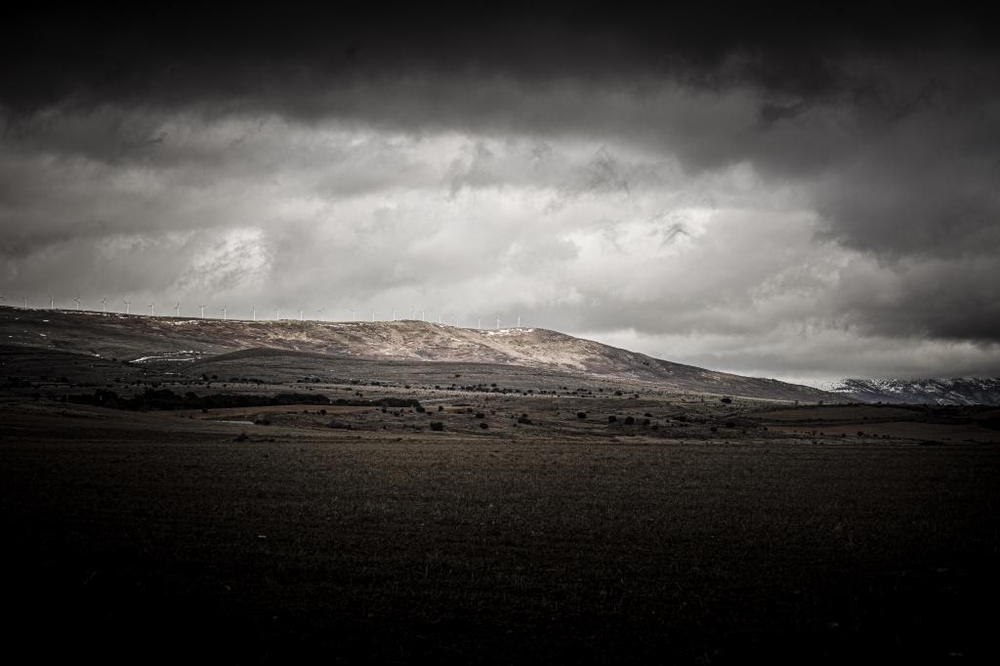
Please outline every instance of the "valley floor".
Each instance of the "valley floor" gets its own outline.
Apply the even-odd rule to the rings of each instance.
[[[685,396],[580,398],[430,393],[420,396],[423,409],[299,404],[248,409],[133,412],[9,395],[0,407],[0,531],[3,536],[7,650],[40,659],[93,657],[112,662],[218,658],[241,664],[313,659],[337,663],[619,663],[784,661],[842,663],[861,659],[926,662],[997,659],[991,605],[999,593],[1000,538],[995,513],[1000,497],[1000,446],[970,442],[857,436],[855,422],[913,421],[911,413],[839,413],[850,437],[817,431],[829,412],[777,413],[765,404]]]

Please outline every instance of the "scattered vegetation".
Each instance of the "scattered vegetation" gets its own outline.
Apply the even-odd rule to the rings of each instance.
[[[203,410],[225,408],[312,404],[324,405],[411,408],[416,412],[422,413],[426,410],[417,399],[385,397],[373,400],[339,398],[332,401],[322,394],[310,393],[280,393],[272,396],[249,394],[212,393],[199,396],[192,392],[178,394],[168,389],[148,388],[136,396],[126,397],[107,389],[97,389],[91,394],[71,394],[64,397],[65,402],[136,411],[196,409]],[[326,410],[318,410],[324,414]]]

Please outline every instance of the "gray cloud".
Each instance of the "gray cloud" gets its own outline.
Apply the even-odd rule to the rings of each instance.
[[[160,302],[226,301],[231,310],[321,308],[336,318],[357,310],[432,309],[471,319],[494,314],[634,345],[656,355],[732,369],[801,377],[862,372],[868,365],[899,373],[975,367],[996,371],[1000,279],[997,180],[1000,139],[998,57],[971,17],[940,16],[933,23],[881,14],[856,31],[834,17],[822,28],[797,16],[787,25],[739,16],[707,33],[690,32],[701,20],[610,19],[587,4],[567,17],[544,13],[530,23],[504,14],[484,28],[470,17],[412,14],[383,26],[356,7],[332,23],[318,19],[292,39],[282,16],[269,23],[239,23],[222,32],[211,16],[194,31],[186,49],[173,50],[174,18],[150,34],[97,29],[93,42],[36,16],[6,49],[0,91],[0,273],[5,295],[74,291]],[[893,339],[926,351],[924,358],[893,352]]]

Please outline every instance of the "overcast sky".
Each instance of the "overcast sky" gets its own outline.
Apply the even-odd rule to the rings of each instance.
[[[132,312],[180,312],[248,318],[299,317],[341,320],[420,316],[462,326],[536,325],[711,369],[814,383],[839,377],[1000,375],[1000,52],[992,45],[985,16],[857,11],[838,4],[823,15],[778,11],[730,12],[711,4],[653,15],[628,11],[622,3],[592,3],[528,12],[456,13],[449,8],[365,11],[363,3],[324,11],[278,9],[268,14],[178,12],[15,16],[6,24],[0,51],[0,290],[9,305],[74,307],[78,295],[84,308],[123,310],[128,297]]]

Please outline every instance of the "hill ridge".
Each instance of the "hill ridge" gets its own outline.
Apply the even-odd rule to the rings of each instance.
[[[810,401],[837,399],[832,395],[814,388],[714,371],[671,361],[542,328],[473,329],[416,320],[335,322],[291,319],[259,321],[178,317],[65,310],[27,310],[0,307],[0,331],[6,344],[81,352],[98,357],[140,362],[178,362],[204,359],[234,352],[257,349],[315,353],[334,358],[392,361],[495,364],[648,383],[679,390]]]

